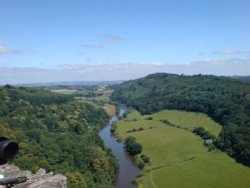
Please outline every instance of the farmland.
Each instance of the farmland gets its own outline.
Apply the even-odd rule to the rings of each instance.
[[[231,158],[224,153],[218,150],[208,151],[208,147],[203,144],[203,140],[192,132],[193,127],[202,126],[206,130],[217,136],[221,129],[221,126],[203,114],[199,113],[186,112],[174,110],[170,111],[166,110],[150,115],[141,116],[139,112],[132,110],[128,115],[117,124],[116,134],[121,138],[124,139],[129,136],[133,136],[143,147],[143,153],[150,158],[150,164],[146,165],[143,171],[143,176],[136,180],[141,188],[148,188],[175,187],[175,188],[188,187],[249,187],[250,183],[250,170],[249,168],[237,163]],[[163,123],[165,119],[173,126]],[[136,156],[137,162],[141,157]]]
[[[113,91],[106,86],[100,85],[96,86],[77,86],[57,88],[54,88],[50,91],[57,93],[74,96],[76,98],[74,99],[79,99],[91,104],[95,106],[96,107],[100,107],[104,109],[110,116],[114,115],[116,113],[116,109],[115,105],[110,102],[110,95],[111,95]]]

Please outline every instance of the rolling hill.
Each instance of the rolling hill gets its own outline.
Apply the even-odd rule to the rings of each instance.
[[[122,84],[113,87],[114,91],[112,95],[112,99],[121,103],[124,103],[136,109],[143,114],[151,114],[166,109],[172,109],[204,113],[223,126],[215,145],[242,163],[250,166],[250,84],[227,77],[221,77],[206,75],[207,76],[199,75],[189,76],[161,73],[157,73],[135,80],[128,81]]]

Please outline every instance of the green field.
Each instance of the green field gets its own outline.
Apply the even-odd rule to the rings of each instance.
[[[192,131],[194,127],[203,127],[208,131],[214,135],[217,136],[221,130],[221,126],[217,123],[211,120],[207,115],[200,113],[194,113],[182,111],[172,110],[163,110],[162,112],[156,113],[152,116],[155,120],[167,120],[171,122],[171,123],[181,127],[186,128]]]
[[[219,125],[203,114],[178,111],[169,111],[165,110],[149,116],[142,116],[136,111],[131,111],[126,118],[120,121],[117,125],[116,133],[123,139],[129,136],[133,136],[136,137],[138,143],[143,144],[143,153],[147,155],[150,158],[151,164],[144,167],[144,176],[138,180],[140,188],[165,188],[169,187],[178,188],[190,187],[194,188],[225,187],[229,188],[238,187],[250,187],[250,170],[249,168],[237,163],[231,158],[224,153],[217,150],[209,152],[207,147],[203,145],[203,141],[200,137],[195,135],[191,132],[192,128],[200,126],[204,127],[205,129],[215,135],[218,135],[221,129],[220,125]],[[162,122],[162,120],[166,120],[175,126],[170,126]],[[138,131],[141,126],[145,130]],[[134,133],[130,131],[134,129]]]

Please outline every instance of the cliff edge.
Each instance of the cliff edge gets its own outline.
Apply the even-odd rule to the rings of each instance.
[[[20,170],[17,166],[6,164],[1,166],[0,167],[0,174],[4,175],[5,178],[10,178],[22,176],[25,176],[29,179],[25,182],[14,186],[14,188],[67,188],[67,178],[64,176],[60,174],[58,174],[54,175],[52,172],[48,173],[43,169],[39,169],[37,173],[33,174],[29,171],[25,170],[26,171]]]

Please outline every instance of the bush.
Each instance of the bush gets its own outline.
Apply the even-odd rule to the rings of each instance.
[[[212,144],[209,144],[208,147],[208,152],[213,151],[215,148],[216,147]]]
[[[140,163],[139,161],[138,168],[143,169],[144,169],[145,165],[145,164],[142,160]]]
[[[149,117],[147,118],[145,119],[147,120],[153,120],[153,117]]]
[[[135,141],[135,138],[130,136],[131,137],[129,137],[125,139],[125,143],[124,143],[126,151],[131,155],[133,155],[133,156],[138,154],[141,153],[142,149],[142,146]]]
[[[142,171],[140,171],[137,176],[137,178],[140,178],[144,176],[146,174]]]
[[[137,130],[139,131],[143,131],[144,129],[145,128],[141,127]]]
[[[137,184],[137,180],[135,179],[134,178],[131,182],[133,183],[131,184]]]
[[[115,133],[117,126],[114,124],[111,128],[110,132],[111,130],[111,133]]]
[[[170,125],[171,123],[167,120],[163,120],[162,119],[163,123]]]
[[[150,158],[144,154],[142,154],[141,157],[144,163],[149,163],[150,162]]]
[[[197,136],[198,135],[204,139],[204,140],[209,139],[213,139],[214,141],[215,138],[216,137],[207,131],[204,131],[206,130],[202,127],[195,127],[193,130],[193,134],[194,132]]]
[[[193,129],[193,133],[197,134],[198,135],[203,136],[205,133],[205,129],[202,127],[196,127]]]

